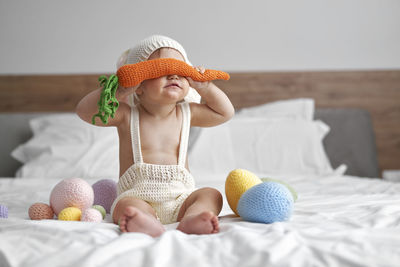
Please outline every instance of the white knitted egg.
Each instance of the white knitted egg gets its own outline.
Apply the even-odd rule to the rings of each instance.
[[[90,208],[83,211],[81,217],[81,221],[92,222],[101,222],[103,218],[103,217],[100,211],[96,209],[92,208]]]
[[[78,178],[68,178],[70,179],[65,179],[58,183],[53,189],[50,196],[50,205],[57,216],[62,209],[69,207],[75,207],[84,210],[92,206],[94,199],[94,193],[92,188],[85,180]]]

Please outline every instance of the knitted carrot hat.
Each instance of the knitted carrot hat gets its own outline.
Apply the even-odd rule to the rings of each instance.
[[[151,54],[158,49],[165,47],[172,48],[178,51],[183,56],[184,60],[187,64],[192,65],[188,59],[186,52],[181,44],[174,40],[168,37],[160,35],[153,35],[147,38],[146,38],[141,41],[135,46],[124,52],[120,57],[117,63],[118,70],[122,65],[129,64],[133,64],[148,60]],[[186,102],[195,102],[200,103],[200,96],[197,91],[191,88],[185,98]]]

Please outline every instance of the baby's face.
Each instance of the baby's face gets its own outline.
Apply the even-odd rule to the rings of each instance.
[[[167,75],[159,78],[151,79],[143,81],[139,88],[136,91],[136,92],[140,99],[145,98],[145,99],[153,102],[157,102],[161,104],[174,103],[178,102],[184,99],[189,90],[189,84],[188,80],[184,77],[176,75]],[[170,48],[162,48],[155,51],[149,58],[149,60],[153,59],[164,58],[172,58],[184,61],[183,57],[177,50]]]

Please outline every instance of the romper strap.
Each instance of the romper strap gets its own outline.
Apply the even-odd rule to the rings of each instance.
[[[131,108],[131,120],[130,124],[131,134],[132,147],[134,163],[143,163],[143,159],[141,151],[140,133],[139,122],[139,113],[138,109],[136,105],[132,105]]]
[[[187,152],[189,135],[190,127],[191,115],[189,103],[185,101],[184,103],[179,104],[181,108],[182,114],[182,126],[180,143],[179,150],[178,165],[185,167],[186,156]]]

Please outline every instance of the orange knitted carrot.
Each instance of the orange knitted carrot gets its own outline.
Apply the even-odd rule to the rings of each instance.
[[[219,79],[228,80],[230,77],[228,73],[221,71],[208,69],[202,74],[191,66],[184,62],[173,58],[160,58],[162,59],[157,59],[145,61],[133,64],[124,65],[117,70],[118,82],[123,87],[132,87],[146,80],[174,74],[185,77],[190,77],[196,81],[207,81]]]

